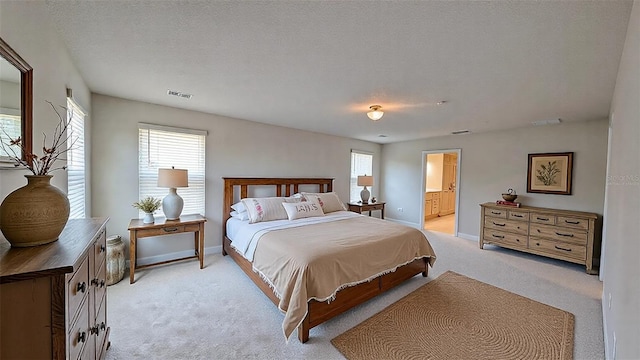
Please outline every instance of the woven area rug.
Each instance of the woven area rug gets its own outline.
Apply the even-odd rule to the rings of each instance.
[[[450,271],[421,287],[360,324],[333,339],[332,343],[348,360],[363,359],[564,359],[573,359],[574,318],[572,314]]]

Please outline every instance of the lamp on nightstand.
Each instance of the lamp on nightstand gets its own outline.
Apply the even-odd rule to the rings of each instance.
[[[358,176],[357,179],[357,185],[360,186],[364,186],[364,189],[360,192],[362,202],[363,204],[367,204],[369,200],[370,194],[369,189],[368,191],[367,186],[373,186],[374,182],[373,176],[367,176],[366,174],[363,176]]]
[[[178,220],[183,209],[184,201],[177,193],[176,188],[181,187],[188,187],[188,171],[185,169],[176,169],[173,167],[170,169],[158,169],[158,187],[170,188],[169,193],[162,201],[162,209],[167,220]]]

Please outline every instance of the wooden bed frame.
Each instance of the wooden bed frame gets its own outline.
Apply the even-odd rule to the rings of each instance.
[[[301,343],[308,341],[310,329],[382,293],[420,273],[425,277],[428,275],[428,260],[425,258],[416,260],[399,268],[394,272],[386,274],[367,282],[340,290],[337,294],[335,299],[329,303],[312,300],[308,301],[308,312],[304,320],[298,327],[298,337]],[[224,177],[223,227],[223,242],[222,255],[229,255],[276,306],[278,306],[279,300],[266,282],[256,273],[252,269],[252,264],[230,246],[231,242],[226,233],[226,222],[230,217],[231,205],[240,199],[248,197],[248,187],[271,185],[277,190],[275,196],[290,196],[297,193],[300,185],[312,185],[317,186],[316,192],[332,192],[333,178],[238,178]],[[240,190],[238,199],[233,197],[238,189]]]

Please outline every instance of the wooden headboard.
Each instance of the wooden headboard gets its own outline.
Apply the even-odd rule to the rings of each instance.
[[[261,186],[259,187],[272,186],[275,188],[275,196],[282,197],[290,196],[298,192],[301,185],[318,187],[311,191],[320,192],[329,192],[333,191],[333,178],[258,178],[236,177],[223,177],[224,183],[223,219],[222,223],[223,235],[223,240],[226,236],[226,221],[230,218],[231,207],[234,203],[235,195],[239,194],[239,199],[248,197],[249,186]],[[239,189],[239,193],[235,192]]]

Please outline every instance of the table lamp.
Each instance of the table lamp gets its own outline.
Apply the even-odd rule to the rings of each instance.
[[[160,187],[169,188],[169,194],[162,200],[162,209],[167,220],[178,220],[183,209],[184,201],[177,193],[176,188],[179,187],[188,187],[188,171],[185,169],[176,169],[173,167],[170,169],[158,169],[158,182],[157,186]]]
[[[367,204],[369,200],[370,194],[369,189],[368,191],[367,186],[373,186],[374,182],[373,176],[367,176],[366,174],[363,176],[358,176],[357,179],[357,185],[360,186],[364,186],[364,188],[361,192],[360,194],[361,198],[363,204]]]

